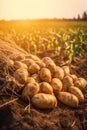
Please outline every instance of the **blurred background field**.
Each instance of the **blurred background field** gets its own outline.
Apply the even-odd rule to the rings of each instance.
[[[34,54],[40,53],[45,51],[52,50],[55,54],[64,56],[69,63],[71,63],[73,57],[77,55],[81,55],[82,51],[83,52],[87,45],[87,22],[85,21],[71,20],[67,20],[49,19],[41,19],[37,20],[15,20],[7,21],[1,20],[0,23],[0,39],[10,42],[11,44],[14,43],[21,47],[28,52]]]

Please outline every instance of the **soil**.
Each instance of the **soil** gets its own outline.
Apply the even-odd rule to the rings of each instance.
[[[51,110],[43,110],[35,108],[30,102],[30,105],[27,104],[21,99],[16,100],[8,105],[6,105],[2,108],[0,108],[0,130],[87,130],[87,88],[86,86],[84,93],[85,97],[85,101],[83,103],[79,104],[79,107],[77,108],[71,108],[59,102],[57,107]],[[73,59],[72,64],[70,64],[71,73],[76,74],[77,76],[85,78],[87,81],[87,53],[85,52],[81,55],[83,56],[78,56]],[[61,66],[64,63],[63,58],[61,61],[60,57],[51,52],[46,52],[42,53],[38,53],[38,56],[41,57],[46,56],[50,56],[55,62],[57,64]],[[11,98],[12,97],[3,95],[3,96],[0,97],[0,104],[2,104],[11,100]]]

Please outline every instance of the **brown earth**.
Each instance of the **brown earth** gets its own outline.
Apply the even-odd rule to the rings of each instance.
[[[85,99],[84,103],[81,103],[78,108],[71,108],[59,102],[57,107],[51,110],[42,110],[34,108],[30,102],[30,105],[27,104],[22,100],[20,98],[9,104],[4,106],[5,107],[0,107],[0,130],[87,130],[87,86],[84,92],[85,98]],[[79,57],[75,57],[73,60],[72,64],[70,65],[71,71],[71,73],[76,74],[77,76],[85,78],[87,81],[87,55],[86,51]],[[40,53],[37,55],[40,57],[46,56],[50,56],[55,62],[57,64],[61,66],[64,63],[59,56],[53,54],[55,53],[49,51],[48,52]],[[0,106],[7,102],[8,102],[13,98],[8,95],[1,95],[1,92],[0,94]],[[7,49],[5,52],[4,49],[4,42],[0,41],[0,60],[1,58],[1,50],[4,50],[3,51],[3,54],[6,53],[6,55],[9,55]],[[10,51],[14,54],[15,52],[16,54],[15,50],[19,52],[19,48],[15,48],[13,53],[13,51],[11,49],[14,46],[10,44],[9,46],[11,46]],[[3,83],[2,79],[0,78],[0,87],[4,84]],[[3,44],[3,49],[2,49],[1,45],[2,42]],[[2,71],[0,70],[0,76],[1,77],[1,72]],[[21,53],[25,53],[21,50]],[[5,44],[6,46],[9,44]],[[3,76],[2,74],[2,78],[4,78]],[[17,97],[16,95],[15,99]],[[0,68],[1,69],[1,66],[0,67]],[[1,62],[1,60],[0,61]]]

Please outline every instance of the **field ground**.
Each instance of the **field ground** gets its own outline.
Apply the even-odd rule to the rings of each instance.
[[[25,21],[17,22],[13,21],[9,22],[1,21],[0,24],[0,39],[1,39],[5,41],[5,47],[3,42],[0,40],[0,92],[2,87],[2,82],[5,70],[3,62],[3,60],[1,59],[8,58],[3,56],[9,56],[7,55],[12,54],[16,55],[17,52],[23,53],[27,53],[26,52],[16,47],[16,45],[10,43],[14,42],[24,49],[28,51],[30,51],[27,45],[33,44],[32,43],[32,41],[36,44],[39,50],[40,51],[35,52],[36,55],[41,58],[45,56],[48,56],[52,58],[57,65],[61,66],[64,64],[66,64],[64,58],[64,54],[60,56],[59,54],[54,52],[54,49],[57,47],[53,45],[55,42],[58,47],[60,41],[61,43],[60,46],[61,46],[63,42],[68,41],[66,42],[72,43],[72,39],[75,39],[76,41],[73,40],[77,45],[79,47],[84,42],[87,42],[87,22],[57,22],[51,21],[45,22],[47,21],[41,22],[42,21],[33,22],[29,22],[31,23]],[[58,106],[52,110],[42,110],[35,108],[30,102],[30,106],[26,106],[29,104],[24,103],[20,98],[12,103],[9,104],[4,107],[1,107],[1,105],[2,105],[12,99],[8,94],[8,96],[0,94],[0,126],[0,130],[48,130],[87,130],[87,85],[84,91],[85,99],[84,103],[79,104],[79,108],[71,108],[59,102],[58,101]],[[83,52],[82,48],[78,48],[82,51],[81,55],[74,55],[74,56],[70,64],[71,73],[75,74],[79,77],[84,77],[87,81],[87,47]],[[47,49],[43,50],[40,50],[39,46],[42,41],[41,38],[43,39],[45,37],[49,41],[47,45],[46,46],[48,45],[48,51]],[[69,48],[69,55],[72,56],[72,48]],[[10,42],[8,48],[7,45],[6,41]],[[54,34],[58,34],[57,36]],[[69,38],[68,40],[68,36],[70,36]],[[62,42],[61,40],[61,36],[62,38]],[[49,48],[49,44],[50,42],[50,46]],[[59,40],[58,42],[56,41]],[[68,46],[71,47],[73,46]],[[50,48],[53,47],[55,48]],[[8,50],[11,49],[10,51]]]
[[[32,106],[32,103],[30,106],[30,111],[26,110],[25,109],[27,105],[20,99],[6,106],[2,109],[0,109],[0,130],[46,130],[44,129],[49,130],[86,130],[87,128],[87,87],[84,92],[85,96],[85,100],[84,103],[80,104],[79,107],[74,109],[75,108],[66,107],[68,106],[61,104],[63,103],[58,102],[58,106],[55,109],[51,110],[43,110],[37,109]],[[87,81],[87,52],[85,52],[79,57],[75,57],[71,65],[70,64],[71,72],[81,77],[84,77]],[[46,55],[52,57],[56,64],[61,65],[62,61],[60,63],[60,59],[57,55],[56,57],[52,52],[45,52],[47,53],[39,54],[37,55],[40,57],[42,57]],[[3,102],[8,102],[11,98],[8,96],[1,96],[0,101],[1,104],[5,103]]]

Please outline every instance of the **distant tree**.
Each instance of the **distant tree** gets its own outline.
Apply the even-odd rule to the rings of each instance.
[[[85,11],[84,11],[82,16],[82,20],[87,20],[87,12]]]
[[[80,20],[81,19],[79,14],[78,13],[77,20]]]

